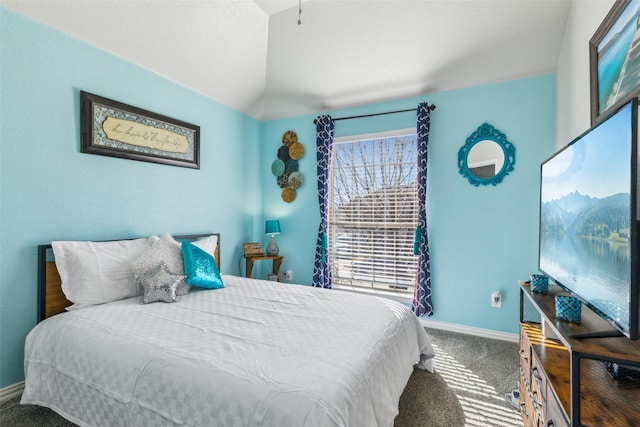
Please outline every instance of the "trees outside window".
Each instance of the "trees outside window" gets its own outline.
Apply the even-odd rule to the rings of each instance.
[[[413,251],[415,231],[418,222],[417,169],[416,165],[417,135],[413,134],[398,134],[393,136],[358,138],[334,143],[330,168],[328,228],[328,241],[333,284],[369,288],[413,294],[417,264],[417,259]]]

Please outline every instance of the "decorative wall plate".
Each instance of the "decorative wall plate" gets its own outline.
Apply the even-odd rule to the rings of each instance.
[[[289,184],[288,185],[289,174],[285,173],[283,173],[277,177],[277,183],[280,188],[284,188],[288,186]]]
[[[281,146],[278,150],[277,155],[278,159],[283,160],[281,161],[285,162],[290,159],[289,151],[289,147],[285,146]]]
[[[296,189],[300,187],[303,184],[304,180],[303,175],[299,172],[292,172],[289,176],[288,180],[288,184],[290,188]]]
[[[304,182],[304,177],[298,170],[299,166],[298,161],[304,154],[304,147],[297,139],[297,134],[291,130],[287,130],[282,137],[282,144],[277,151],[277,159],[272,164],[272,172],[277,178],[277,184],[282,190],[281,196],[284,201],[288,203],[292,202],[297,196],[296,190],[301,187]]]
[[[298,142],[294,142],[289,148],[289,155],[291,159],[297,160],[301,158],[304,154],[304,148],[302,144]]]
[[[298,162],[297,160],[289,159],[284,163],[285,165],[284,172],[288,173],[289,174],[298,171],[299,165],[298,167]]]
[[[290,187],[287,187],[282,190],[282,198],[285,202],[289,203],[296,199],[296,191]]]
[[[272,164],[271,168],[272,172],[276,177],[281,175],[285,170],[285,164],[282,160],[278,159],[276,159]]]
[[[296,132],[292,131],[293,130],[288,130],[283,134],[282,141],[283,145],[287,146],[291,146],[294,143],[298,141]]]

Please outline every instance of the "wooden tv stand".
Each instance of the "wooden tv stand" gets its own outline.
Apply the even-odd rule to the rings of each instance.
[[[612,330],[612,326],[584,305],[580,325],[555,319],[555,295],[567,295],[559,286],[550,284],[548,294],[531,294],[529,284],[520,284],[520,399],[521,411],[525,427],[533,426],[540,427],[587,426],[592,427],[640,425],[640,383],[626,380],[615,380],[605,369],[604,362],[614,362],[633,369],[640,367],[640,340],[631,340],[625,337],[575,338],[574,334],[591,333]],[[531,321],[532,313],[526,313],[527,307],[526,301],[530,301],[541,318]],[[558,337],[552,339],[543,335],[543,321],[545,335]]]

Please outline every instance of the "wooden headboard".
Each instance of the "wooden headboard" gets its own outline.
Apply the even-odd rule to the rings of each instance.
[[[61,283],[61,279],[54,261],[48,261],[47,258],[52,251],[52,244],[38,245],[38,322],[57,314],[64,312],[66,308],[73,304],[65,296],[62,290]],[[184,240],[192,241],[213,235],[218,236],[214,257],[219,270],[220,270],[220,233],[201,233],[203,234],[180,235],[174,237],[177,241]],[[120,240],[129,240],[127,239],[117,239]]]

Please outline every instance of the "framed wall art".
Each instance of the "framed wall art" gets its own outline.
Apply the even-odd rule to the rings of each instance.
[[[199,169],[200,127],[195,125],[82,91],[81,92],[81,152],[86,153]]]
[[[640,0],[617,0],[589,42],[590,56],[590,86],[591,124],[593,125],[611,108],[616,108],[640,93],[640,47],[633,43],[639,30],[639,18]]]

